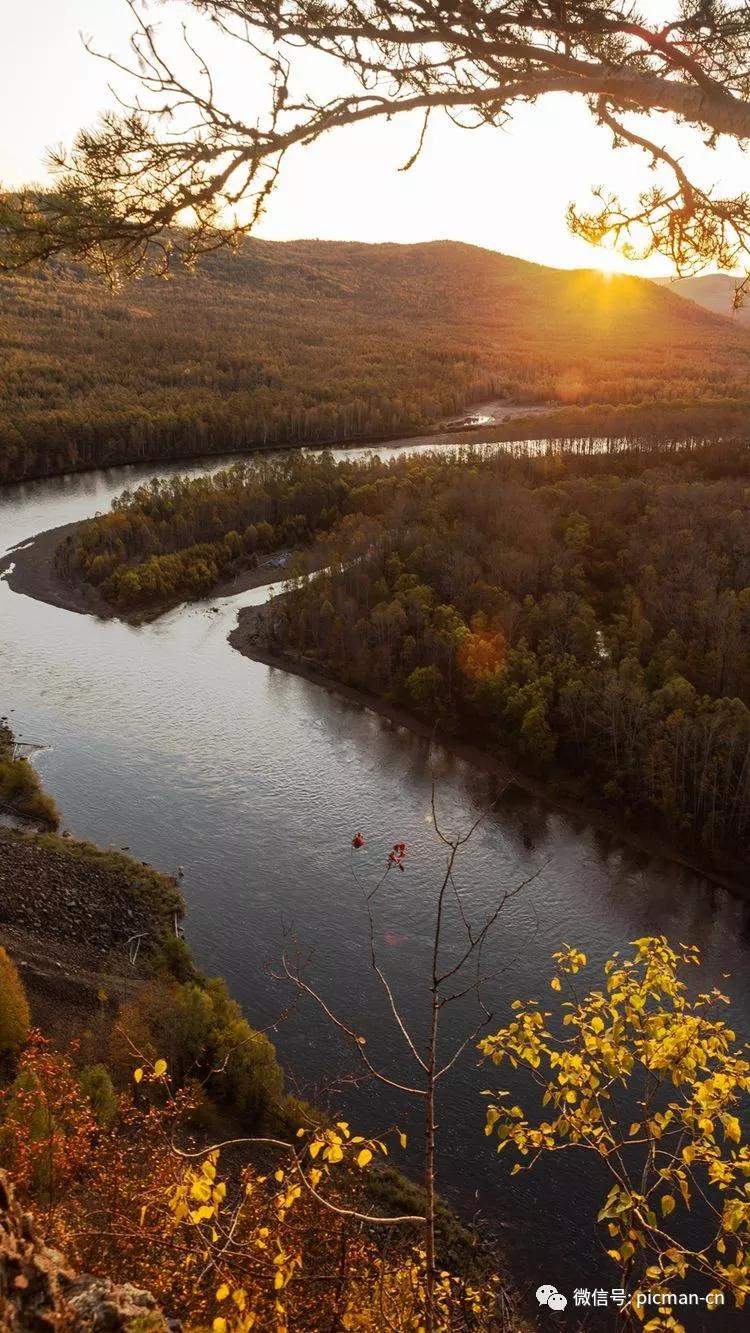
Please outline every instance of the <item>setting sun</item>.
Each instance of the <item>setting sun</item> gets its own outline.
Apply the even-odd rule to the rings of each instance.
[[[601,246],[591,250],[592,261],[591,266],[601,272],[603,276],[610,277],[617,275],[624,275],[629,272],[627,262],[619,251]]]

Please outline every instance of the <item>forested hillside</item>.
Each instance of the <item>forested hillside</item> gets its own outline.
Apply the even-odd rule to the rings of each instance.
[[[445,242],[408,246],[250,240],[233,256],[221,253],[206,257],[195,275],[178,272],[169,282],[147,278],[115,294],[72,262],[0,281],[0,482],[123,461],[241,450],[271,444],[331,441],[420,431],[435,419],[489,395],[562,404],[679,404],[678,417],[690,402],[746,401],[750,395],[750,337],[746,331],[642,280],[550,269],[473,247]]]

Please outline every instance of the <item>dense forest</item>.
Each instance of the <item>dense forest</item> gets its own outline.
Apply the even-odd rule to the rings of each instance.
[[[252,569],[273,550],[308,545],[316,535],[328,531],[347,510],[352,490],[362,476],[369,476],[370,464],[335,463],[329,453],[317,459],[301,452],[269,462],[239,464],[205,477],[156,479],[115,499],[111,512],[81,526],[62,543],[56,553],[57,570],[66,579],[80,579],[98,589],[105,601],[118,610],[126,611],[207,595],[221,579],[241,569]]]
[[[335,678],[403,705],[448,732],[511,753],[527,768],[631,812],[655,812],[675,830],[712,848],[746,855],[750,823],[750,456],[744,442],[694,449],[523,457],[483,450],[337,463],[329,455],[233,469],[209,479],[156,483],[118,501],[113,513],[90,522],[59,553],[61,569],[93,581],[121,611],[170,595],[201,595],[220,574],[256,560],[258,551],[315,539],[326,572],[296,583],[273,605],[269,629],[275,651],[303,656]]]
[[[418,432],[470,402],[497,395],[514,401],[590,407],[585,425],[596,430],[619,407],[630,404],[645,429],[652,423],[643,406],[658,404],[674,439],[704,428],[720,431],[726,402],[745,414],[750,393],[750,336],[747,331],[645,280],[547,268],[470,246],[444,242],[410,246],[248,240],[236,255],[207,255],[194,275],[177,272],[170,281],[144,279],[115,294],[78,264],[62,261],[37,273],[0,278],[0,482],[121,462],[247,450],[275,444],[315,443]]]
[[[436,459],[407,463],[389,504],[381,501],[390,479],[375,482],[355,499],[359,514],[338,532],[329,570],[274,604],[272,634],[280,649],[304,654],[337,678],[387,696],[456,734],[476,736],[511,753],[541,775],[560,770],[625,811],[657,811],[673,828],[708,845],[747,854],[750,825],[750,522],[747,450],[743,444],[735,450],[700,452],[674,466],[658,459],[634,472],[631,461],[546,459],[521,461],[499,456],[456,464]]]
[[[542,413],[516,415],[512,421],[481,429],[481,443],[540,441],[553,441],[569,450],[618,452],[635,446],[645,448],[661,445],[688,444],[736,438],[744,435],[750,415],[750,402],[741,397],[703,398],[687,397],[679,399],[646,401],[616,405],[601,403],[567,405]],[[477,433],[455,431],[456,439],[468,444],[478,442]]]

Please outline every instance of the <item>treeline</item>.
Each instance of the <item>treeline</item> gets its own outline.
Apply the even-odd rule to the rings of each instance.
[[[694,396],[669,401],[649,400],[634,404],[601,403],[560,407],[549,412],[518,416],[500,426],[481,431],[481,438],[484,443],[515,441],[519,443],[543,441],[556,444],[572,452],[615,452],[632,449],[634,445],[644,448],[692,445],[699,446],[705,442],[736,438],[744,434],[750,415],[750,396],[704,399]],[[468,444],[472,437],[467,434],[461,436]]]
[[[680,421],[696,401],[718,408],[726,400],[748,401],[749,333],[646,281],[549,269],[472,247],[449,243],[374,246],[319,242],[273,243],[250,239],[237,255],[206,256],[195,276],[177,272],[169,283],[148,278],[115,295],[77,264],[61,262],[37,274],[0,279],[0,482],[118,463],[416,433],[470,403],[493,397],[566,406],[672,404]]]

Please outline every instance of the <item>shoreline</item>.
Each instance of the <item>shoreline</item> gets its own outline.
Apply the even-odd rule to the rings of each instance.
[[[150,979],[164,954],[174,926],[184,916],[185,906],[176,880],[113,848],[102,848],[85,840],[52,834],[31,825],[23,829],[0,827],[0,942],[19,969],[31,1003],[35,1024],[55,1040],[76,1038],[104,1010],[112,1014],[118,1003],[127,1000],[134,987]],[[130,952],[131,940],[140,936],[143,944],[135,958]],[[35,886],[33,896],[27,891],[30,882]]]
[[[361,707],[426,740],[435,740],[452,755],[473,767],[506,783],[508,788],[516,787],[564,814],[585,821],[598,831],[647,855],[669,861],[703,878],[742,901],[750,902],[750,882],[740,877],[740,867],[735,875],[680,852],[666,835],[651,829],[641,831],[626,823],[618,823],[614,816],[574,798],[555,794],[547,783],[519,770],[504,758],[495,756],[470,741],[461,741],[445,735],[402,708],[368,692],[330,677],[308,661],[269,651],[262,630],[264,605],[239,609],[237,624],[227,637],[231,647],[242,655],[276,669],[285,671]]]
[[[521,403],[516,400],[484,399],[477,403],[468,405],[462,413],[430,423],[419,432],[395,437],[392,432],[385,434],[367,434],[321,440],[288,441],[253,444],[243,449],[201,452],[177,455],[149,454],[135,458],[122,457],[62,469],[54,472],[34,471],[0,482],[0,489],[121,468],[179,467],[216,459],[218,467],[226,457],[251,459],[255,454],[308,450],[363,449],[393,442],[400,444],[418,443],[439,435],[467,434],[472,436],[501,427],[519,418],[547,415],[563,407],[563,403]],[[503,403],[502,413],[493,412],[492,419],[473,424],[471,418],[483,408],[496,408]]]
[[[82,582],[69,582],[58,575],[53,561],[59,544],[69,535],[94,520],[78,520],[40,533],[0,556],[0,575],[13,592],[77,614],[90,615],[102,620],[119,620],[132,626],[146,625],[169,611],[186,604],[186,599],[181,597],[154,604],[126,614],[110,605],[93,587]],[[225,598],[279,581],[285,577],[286,564],[272,566],[267,562],[252,569],[240,570],[215,585],[203,600],[210,601],[212,597]]]

